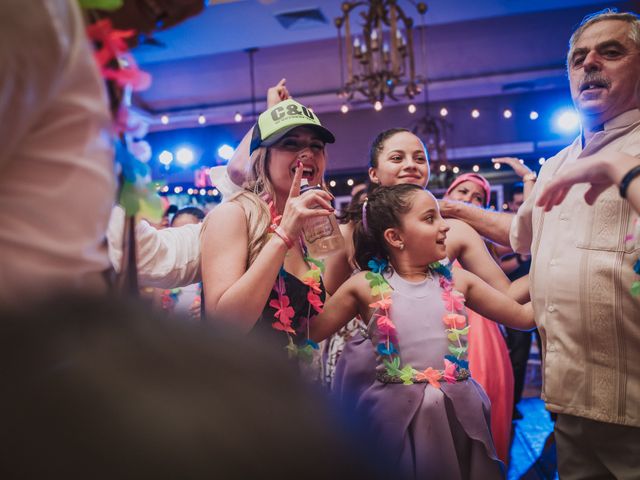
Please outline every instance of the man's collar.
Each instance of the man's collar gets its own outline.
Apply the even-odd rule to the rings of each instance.
[[[619,128],[623,128],[638,122],[640,122],[640,109],[636,108],[622,113],[604,123],[598,131],[608,131]],[[580,134],[576,140],[580,140],[583,149],[585,144],[584,130],[581,126]]]
[[[640,121],[640,109],[636,108],[627,111],[604,123],[604,129],[605,131],[621,127],[625,127]]]

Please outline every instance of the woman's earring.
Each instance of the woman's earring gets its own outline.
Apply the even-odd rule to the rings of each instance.
[[[399,246],[400,250],[403,250],[405,245],[403,244],[405,243],[400,243]]]

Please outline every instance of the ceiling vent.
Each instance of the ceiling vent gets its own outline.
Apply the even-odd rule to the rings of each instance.
[[[306,9],[280,13],[275,15],[276,18],[283,28],[290,30],[301,30],[319,27],[327,24],[328,22],[322,11],[318,8],[313,8],[311,9]]]

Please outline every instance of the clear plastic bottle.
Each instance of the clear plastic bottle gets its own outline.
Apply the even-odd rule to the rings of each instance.
[[[325,258],[335,253],[344,246],[344,239],[339,229],[335,215],[310,218],[305,220],[302,227],[305,243],[308,251],[308,255],[314,258]],[[301,194],[309,190],[322,188],[319,186],[310,186],[305,178],[301,180]]]

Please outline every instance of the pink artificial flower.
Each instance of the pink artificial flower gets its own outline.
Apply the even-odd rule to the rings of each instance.
[[[452,291],[446,291],[442,293],[442,298],[445,303],[445,308],[449,311],[453,312],[462,310],[464,307],[464,296],[457,294]]]
[[[461,329],[465,327],[467,322],[465,316],[453,313],[448,313],[450,314],[445,314],[443,318],[443,322],[448,328],[453,329]]]
[[[444,358],[445,367],[443,377],[448,383],[456,383],[457,373],[457,368],[458,368],[456,364]]]
[[[396,334],[396,329],[394,324],[389,317],[383,315],[379,315],[377,321],[377,327],[380,334],[384,335],[388,335],[388,336]]]
[[[380,309],[387,310],[391,307],[392,303],[393,303],[391,298],[389,297],[385,297],[373,303],[369,304],[369,307],[376,309]]]
[[[322,290],[321,291],[320,283],[313,278],[309,277],[307,277],[302,279],[302,282],[307,285],[314,294],[320,294]]]
[[[103,77],[108,80],[112,80],[122,87],[130,86],[135,91],[141,91],[147,89],[151,84],[151,77],[148,73],[141,70],[135,64],[121,69],[113,69],[103,68],[102,73]]]
[[[418,372],[415,376],[417,380],[422,381],[426,380],[431,385],[436,388],[441,388],[439,381],[442,377],[441,373],[437,370],[436,370],[431,367],[429,367],[422,372]]]
[[[446,291],[451,291],[453,287],[453,281],[449,280],[443,276],[440,276],[439,283],[440,283],[440,287]]]
[[[92,41],[100,43],[100,49],[95,54],[96,61],[100,67],[104,67],[109,62],[123,53],[128,51],[128,47],[124,39],[132,37],[135,33],[135,30],[119,30],[113,29],[112,22],[108,19],[102,19],[87,27],[87,34]]]
[[[282,216],[283,215],[279,215],[277,211],[274,203],[272,199],[268,203],[268,207],[270,212],[272,225],[271,226],[269,230],[273,232],[275,229],[280,223]]]
[[[320,297],[311,290],[307,293],[307,299],[311,305],[318,313],[322,313],[323,309],[323,303]]]
[[[278,299],[272,299],[268,305],[276,309],[274,316],[279,319],[280,323],[290,328],[291,320],[295,314],[294,309],[290,306],[290,302],[289,297],[285,295],[281,295]]]

